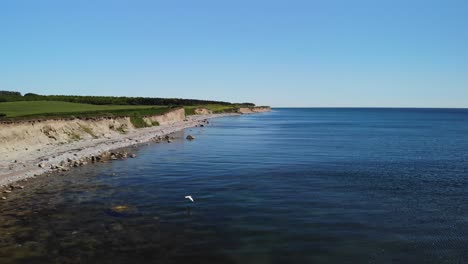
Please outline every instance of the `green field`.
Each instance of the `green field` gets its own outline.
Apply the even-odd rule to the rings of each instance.
[[[168,107],[154,106],[154,107],[146,105],[144,106],[120,105],[96,105],[75,103],[52,101],[20,101],[16,102],[8,102],[0,103],[0,113],[6,114],[7,118],[23,117],[27,116],[31,117],[38,116],[49,116],[53,115],[62,116],[77,114],[95,114],[100,115],[106,113],[116,114],[132,110],[136,110],[141,111],[151,109],[164,109]]]
[[[60,118],[83,118],[101,116],[105,117],[122,116],[132,116],[136,118],[138,116],[160,115],[172,109],[184,107],[186,115],[193,115],[197,107],[206,108],[210,110],[214,113],[237,112],[240,107],[252,107],[256,105],[252,103],[232,103],[219,101],[192,99],[170,98],[136,97],[94,96],[60,95],[42,95],[30,93],[22,94],[16,91],[6,91],[0,90],[0,120],[14,120],[37,119]]]
[[[131,105],[98,105],[75,103],[56,101],[19,101],[15,102],[4,102],[0,103],[0,119],[9,120],[40,119],[70,117],[116,116],[155,115],[162,114],[174,108],[170,106]],[[205,104],[207,105],[184,106],[187,115],[193,114],[195,108],[202,107],[210,109],[215,113],[231,112],[238,108],[235,105]]]

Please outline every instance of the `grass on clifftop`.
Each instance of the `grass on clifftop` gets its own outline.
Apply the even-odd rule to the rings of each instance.
[[[41,119],[64,118],[73,118],[102,117],[125,116],[132,117],[135,126],[144,127],[145,122],[141,123],[139,119],[144,116],[165,114],[164,113],[174,108],[170,106],[129,105],[96,105],[55,101],[19,101],[15,102],[0,102],[0,120],[22,120]],[[184,106],[186,115],[193,115],[196,108],[207,108],[215,113],[236,112],[241,105],[205,104],[206,105]]]
[[[21,101],[17,102],[8,102],[0,103],[0,113],[7,115],[3,117],[0,114],[0,119],[13,120],[38,119],[57,118],[83,117],[116,116],[131,116],[137,113],[142,116],[147,115],[154,115],[163,114],[173,108],[170,107],[162,106],[141,106],[119,105],[95,105],[74,103],[47,101]]]
[[[115,110],[134,109],[147,109],[152,107],[150,106],[142,106],[120,105],[96,105],[76,103],[63,102],[53,101],[20,101],[16,102],[8,102],[0,103],[0,113],[4,113],[8,117],[27,116],[40,114],[57,113],[78,112],[101,111]]]

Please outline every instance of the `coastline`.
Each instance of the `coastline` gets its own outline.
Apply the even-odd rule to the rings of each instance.
[[[110,158],[110,152],[130,147],[135,147],[141,144],[153,141],[160,142],[162,138],[172,133],[207,123],[208,119],[230,116],[238,116],[242,113],[226,113],[224,114],[211,114],[188,116],[184,121],[180,121],[169,124],[145,128],[141,128],[130,131],[126,134],[114,135],[110,137],[85,139],[67,144],[59,145],[45,145],[39,151],[27,150],[22,150],[8,153],[7,160],[0,160],[0,189],[6,189],[8,193],[11,189],[20,188],[23,186],[12,186],[17,182],[45,174],[56,172],[67,171],[77,166],[83,166],[92,161],[96,161],[96,157],[101,157],[106,156],[108,160],[117,158]],[[122,158],[126,158],[127,154],[125,153]],[[119,155],[123,153],[116,153],[113,155]]]

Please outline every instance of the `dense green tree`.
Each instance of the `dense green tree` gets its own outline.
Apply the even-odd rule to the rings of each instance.
[[[8,91],[0,90],[0,96],[21,96],[21,93],[20,92],[12,91]]]

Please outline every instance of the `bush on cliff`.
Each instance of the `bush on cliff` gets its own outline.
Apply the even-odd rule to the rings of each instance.
[[[134,113],[134,114],[130,116],[130,121],[135,128],[140,128],[149,127],[149,126],[144,120],[139,113]]]

